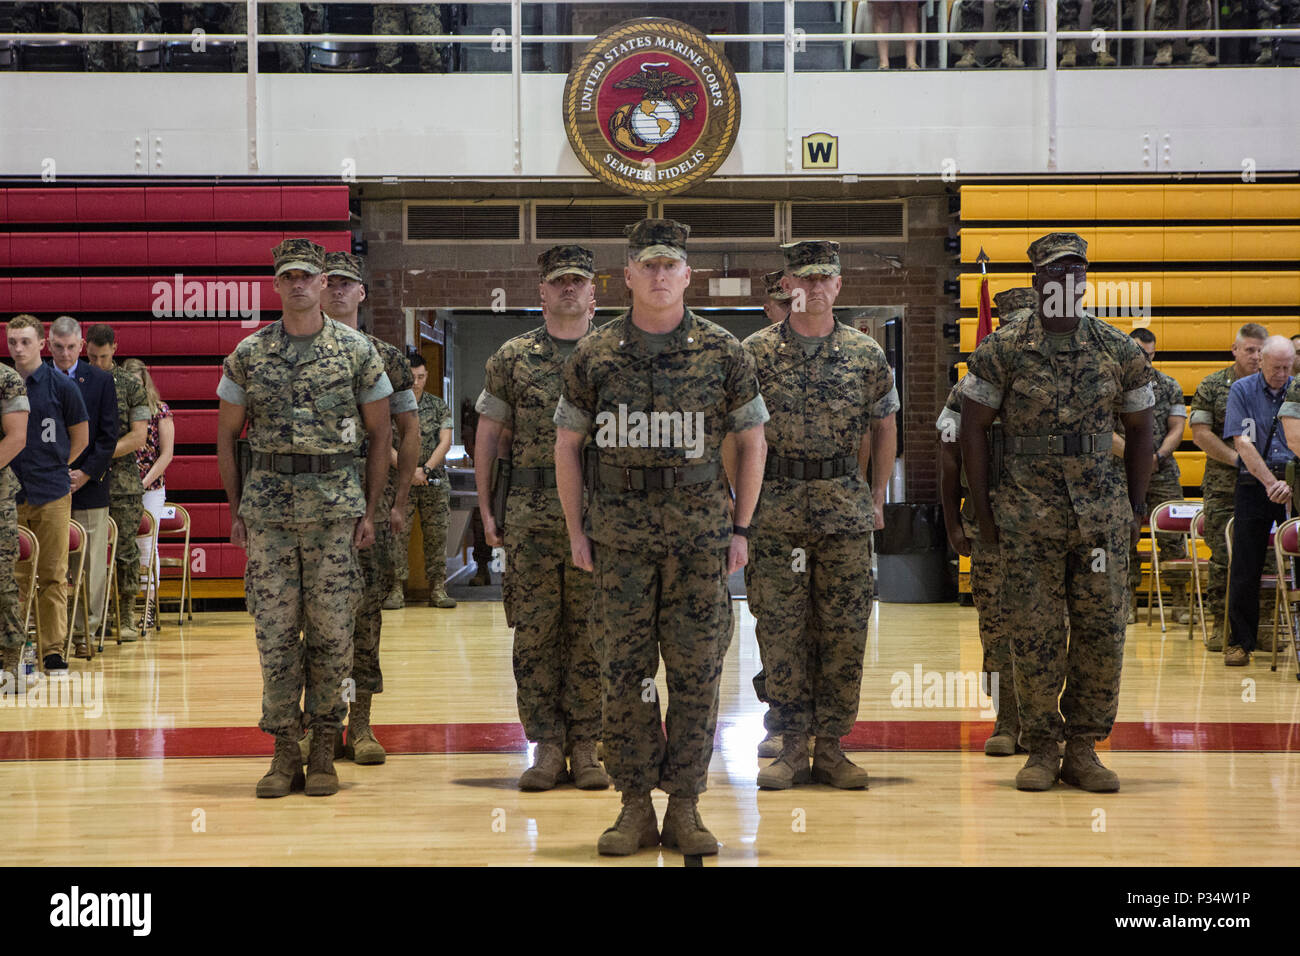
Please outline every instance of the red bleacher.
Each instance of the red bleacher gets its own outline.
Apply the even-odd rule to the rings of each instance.
[[[169,499],[184,504],[191,516],[191,565],[197,579],[242,578],[246,554],[228,542],[230,515],[227,503],[212,500],[222,489],[215,453],[218,384],[221,361],[240,340],[279,316],[280,303],[270,279],[270,249],[285,238],[306,236],[333,252],[351,249],[348,187],[339,185],[170,185],[0,187],[0,313],[32,312],[47,322],[67,312],[88,324],[107,320],[117,332],[118,358],[144,358],[163,399],[172,405],[177,445],[187,453],[176,456],[165,475]],[[216,288],[202,298],[202,314],[186,316],[184,307],[195,283],[242,283]],[[247,325],[238,310],[253,304],[254,287],[259,315]],[[161,553],[179,558],[181,543],[160,541]],[[219,293],[237,292],[220,315]],[[178,274],[182,281],[180,301],[161,301],[168,291],[174,300]]]

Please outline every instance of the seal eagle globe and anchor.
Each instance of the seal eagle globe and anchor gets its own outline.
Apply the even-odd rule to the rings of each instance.
[[[643,95],[639,102],[624,104],[609,117],[608,126],[611,137],[620,148],[646,154],[670,140],[679,130],[683,119],[692,120],[699,95],[677,87],[695,85],[692,80],[666,69],[667,61],[641,63],[639,72],[613,84],[614,89],[642,89]]]

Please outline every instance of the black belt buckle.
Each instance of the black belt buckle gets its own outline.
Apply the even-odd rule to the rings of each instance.
[[[807,480],[808,476],[804,460],[788,460],[789,463],[790,477],[796,480]]]
[[[1062,454],[1066,456],[1077,456],[1081,454],[1083,450],[1082,436],[1078,434],[1067,434],[1062,436]]]
[[[660,485],[661,489],[666,490],[671,490],[676,488],[678,484],[679,474],[679,467],[673,467],[670,469],[661,469],[659,473],[661,478]]]
[[[293,455],[271,454],[271,470],[279,474],[288,474],[290,475],[295,473],[295,464]]]
[[[623,468],[624,482],[624,491],[640,491],[644,490],[645,480],[643,471],[638,470],[637,473],[641,480],[641,487],[636,487],[632,479],[633,472],[631,468]]]

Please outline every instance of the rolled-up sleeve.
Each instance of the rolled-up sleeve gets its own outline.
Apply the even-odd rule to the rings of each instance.
[[[743,405],[729,413],[727,419],[727,432],[741,432],[762,424],[769,420],[770,416],[760,393]]]
[[[897,412],[901,407],[896,387],[891,387],[890,391],[871,407],[870,417],[875,420],[882,419]]]
[[[30,411],[30,403],[27,395],[16,395],[4,401],[3,405],[0,405],[0,414],[5,414]]]
[[[984,380],[972,373],[968,373],[965,377],[966,384],[961,395],[988,407],[997,409],[1002,407],[1003,399],[1003,391],[991,383]]]
[[[1210,411],[1202,409],[1194,409],[1189,417],[1189,425],[1196,425],[1200,424],[1213,426],[1213,418]]]
[[[358,396],[358,404],[366,404],[389,397],[394,393],[386,372],[381,372],[378,379],[371,385],[362,389]]]
[[[485,388],[480,394],[475,405],[476,411],[481,415],[499,422],[510,428],[513,424],[513,411],[510,405],[503,399],[491,393]]]
[[[1121,401],[1120,413],[1126,413],[1138,412],[1153,407],[1155,403],[1153,390],[1151,384],[1146,384],[1124,392]]]
[[[583,434],[590,433],[593,418],[584,411],[571,403],[565,396],[561,396],[553,420],[558,428]]]

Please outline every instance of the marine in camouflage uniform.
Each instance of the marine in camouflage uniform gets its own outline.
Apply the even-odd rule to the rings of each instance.
[[[396,496],[392,480],[387,481],[377,513],[374,546],[357,551],[363,584],[361,602],[354,618],[352,675],[355,694],[349,705],[347,744],[339,751],[361,765],[383,764],[387,755],[371,730],[370,718],[373,695],[384,692],[379,656],[382,622],[382,604],[391,589],[395,576],[392,556],[393,540],[389,517]],[[325,255],[324,267],[327,278],[337,276],[357,285],[339,284],[327,286],[327,301],[341,323],[351,329],[355,327],[359,302],[364,299],[364,263],[361,257],[342,252],[332,252]],[[412,370],[401,350],[375,336],[363,333],[378,355],[393,391],[389,399],[389,411],[394,418],[415,411]],[[365,463],[369,450],[363,446],[357,462],[365,490]],[[311,733],[299,741],[305,763],[310,753]],[[395,437],[402,428],[393,428]],[[407,428],[416,424],[408,420]]]
[[[718,710],[717,685],[732,628],[727,572],[745,562],[746,541],[734,537],[731,498],[719,460],[723,435],[736,432],[739,465],[734,527],[747,527],[759,489],[761,425],[768,418],[748,354],[730,333],[686,309],[681,301],[691,273],[685,263],[688,228],[671,220],[644,220],[630,227],[625,280],[633,294],[633,309],[584,338],[565,365],[563,391],[557,411],[557,478],[575,565],[595,568],[593,623],[603,687],[603,738],[607,768],[623,798],[623,813],[597,844],[601,853],[625,855],[661,840],[649,792],[657,785],[670,795],[662,843],[686,854],[717,853],[717,842],[700,821],[695,802],[706,785]],[[580,448],[594,437],[596,446],[591,497],[583,525]],[[669,696],[665,742],[654,681],[661,653],[665,664]],[[647,430],[651,411],[669,432]],[[665,416],[674,415],[680,426],[675,435]],[[668,325],[679,307],[683,315],[675,326]],[[665,331],[647,332],[639,322]],[[651,291],[657,276],[662,292]]]
[[[301,35],[307,32],[303,6],[309,8],[308,13],[319,27],[323,29],[323,18],[316,5],[292,3],[268,3],[258,5],[258,34],[289,35]],[[306,72],[308,49],[307,44],[283,42],[277,44],[280,73]],[[247,33],[247,5],[242,3],[225,4],[225,13],[220,32],[231,34]],[[234,68],[236,72],[245,72],[248,66],[247,43],[238,42],[234,52]]]
[[[135,600],[140,587],[140,555],[136,537],[143,515],[143,488],[134,450],[113,459],[109,471],[110,494],[109,513],[118,530],[115,561],[118,597],[121,619],[119,642],[135,640],[139,633],[135,625]],[[151,416],[145,389],[139,378],[115,363],[111,369],[117,397],[119,441],[130,433],[132,424],[141,421],[148,422]]]
[[[983,655],[983,673],[988,675],[988,692],[994,699],[997,715],[993,732],[983,746],[987,756],[1010,756],[1017,750],[1019,719],[1010,654],[1010,637],[1005,625],[1001,603],[1002,573],[1000,551],[996,542],[985,542],[980,538],[972,499],[962,470],[959,440],[961,428],[961,395],[964,379],[954,385],[936,422],[940,434],[944,492],[943,509],[950,543],[956,552],[970,556],[970,588],[977,615]],[[1028,317],[1037,305],[1037,293],[1031,288],[1014,288],[994,295],[1001,327],[1007,327]],[[956,486],[949,490],[947,468],[959,475]],[[958,504],[954,497],[965,499]]]
[[[1226,625],[1225,606],[1227,590],[1228,556],[1225,533],[1228,521],[1233,516],[1237,471],[1236,465],[1222,462],[1207,453],[1201,491],[1205,513],[1205,540],[1211,552],[1208,573],[1208,590],[1204,595],[1214,626],[1209,628],[1209,650],[1222,650]],[[1267,335],[1266,328],[1252,323],[1242,327],[1233,346],[1234,364],[1210,374],[1199,383],[1192,399],[1189,421],[1195,440],[1198,431],[1210,430],[1210,438],[1222,443],[1229,394],[1232,382],[1258,371],[1260,350]],[[1269,615],[1261,614],[1260,620],[1271,620],[1272,604],[1268,604]],[[1271,602],[1272,596],[1265,590],[1261,600]]]
[[[572,748],[571,776],[580,789],[606,789],[610,784],[595,755],[601,727],[601,674],[590,631],[592,575],[574,565],[555,479],[556,428],[553,416],[562,391],[564,362],[592,330],[593,253],[579,246],[554,246],[538,256],[545,325],[506,342],[487,360],[484,387],[475,405],[480,417],[476,470],[483,470],[479,488],[489,489],[492,458],[500,456],[499,434],[509,430],[510,491],[506,501],[504,543],[507,555],[502,587],[507,619],[514,627],[513,663],[519,714],[527,738],[537,743],[535,763],[519,780],[521,790],[548,790],[566,778],[565,747]],[[480,494],[480,511],[486,528],[497,535],[489,500]]]
[[[869,483],[859,472],[859,448],[875,422],[897,412],[899,404],[885,355],[873,338],[834,320],[833,305],[839,286],[840,266],[837,243],[817,240],[785,244],[786,276],[807,282],[807,309],[748,337],[743,345],[754,361],[760,388],[771,417],[765,428],[768,451],[762,491],[752,527],[751,559],[746,568],[746,586],[765,670],[772,723],[784,734],[781,756],[758,774],[759,787],[782,789],[814,779],[847,789],[866,787],[868,775],[842,755],[838,741],[851,731],[856,716],[874,585],[871,569],[871,533],[874,526],[874,505]],[[807,736],[817,737],[816,757],[810,774]]]
[[[994,0],[994,29],[999,32],[1014,32],[1018,26],[1019,0]],[[982,32],[984,27],[984,0],[963,0],[960,12],[960,32]],[[1024,62],[1017,54],[1015,41],[1003,41],[1001,45],[1002,55],[999,65],[1006,67],[1024,67]],[[961,69],[978,65],[975,53],[977,43],[964,41],[961,45],[962,55],[955,65]]]
[[[421,444],[419,460],[426,476],[426,483],[412,485],[406,508],[404,531],[394,539],[394,559],[397,580],[391,598],[399,598],[409,577],[409,559],[410,537],[418,510],[430,607],[454,608],[457,604],[445,592],[446,564],[446,541],[449,527],[450,481],[444,465],[434,468],[427,467],[441,441],[440,432],[455,428],[449,405],[439,396],[423,390],[417,401]]]
[[[26,638],[26,630],[21,613],[20,595],[15,570],[19,555],[18,523],[16,501],[20,482],[6,462],[0,469],[0,669],[8,675],[0,674],[0,684],[17,680],[22,648]],[[12,367],[0,365],[0,435],[10,434],[3,426],[3,416],[22,412],[25,421],[19,426],[25,440],[26,430],[25,419],[30,407],[23,378]]]
[[[1174,30],[1179,28],[1178,19],[1181,0],[1154,0],[1150,30]],[[1214,28],[1210,3],[1215,0],[1186,0],[1186,28],[1192,30]],[[1191,48],[1189,62],[1194,65],[1208,66],[1218,63],[1218,58],[1209,52],[1202,39],[1191,38],[1186,41]],[[1170,65],[1173,61],[1173,42],[1157,43],[1157,51],[1153,65]]]
[[[1284,24],[1293,25],[1300,23],[1300,0],[1253,0],[1255,9],[1256,29],[1274,29]],[[1260,65],[1271,64],[1274,59],[1274,40],[1267,38],[1258,38],[1260,52],[1255,62]]]
[[[1181,435],[1187,417],[1182,388],[1171,376],[1153,368],[1153,447],[1156,451],[1157,466],[1151,473],[1146,493],[1145,508],[1148,519],[1154,508],[1165,502],[1183,498],[1180,470],[1173,455],[1161,456],[1159,451],[1170,433],[1169,423],[1171,419],[1182,419],[1179,429]],[[1187,554],[1183,536],[1179,534],[1161,534],[1156,537],[1161,562],[1186,558]],[[1129,556],[1130,617],[1136,621],[1137,594],[1141,579],[1141,562],[1136,545],[1132,545]],[[1182,607],[1181,589],[1188,584],[1188,575],[1183,572],[1170,572],[1162,576],[1162,583],[1168,586],[1175,597],[1175,606]],[[1143,340],[1131,335],[1141,348]],[[1117,420],[1117,428],[1123,423]],[[1154,335],[1151,342],[1154,349]]]
[[[1003,557],[1003,605],[1009,630],[1020,721],[1020,741],[1031,753],[1015,784],[1022,790],[1047,790],[1058,777],[1092,791],[1118,790],[1118,777],[1098,762],[1093,743],[1110,735],[1117,710],[1125,631],[1128,550],[1142,506],[1151,453],[1151,369],[1137,345],[1124,334],[1060,298],[1061,276],[1072,275],[1081,293],[1086,275],[1086,243],[1074,233],[1051,233],[1028,247],[1041,303],[1031,318],[988,335],[971,357],[963,397],[961,446],[982,536],[998,541]],[[987,429],[1000,413],[1006,438],[1002,470],[991,497],[988,489]],[[1108,462],[1115,413],[1124,414],[1128,488]],[[1056,744],[1064,735],[1067,745],[1063,768]]]
[[[353,539],[366,543],[380,493],[378,481],[364,494],[355,459],[363,438],[370,442],[369,475],[382,475],[387,465],[389,431],[386,401],[392,390],[379,356],[366,337],[322,315],[318,309],[325,249],[306,239],[287,239],[275,248],[276,288],[285,304],[285,317],[244,339],[225,361],[217,395],[222,399],[218,449],[223,481],[236,514],[231,538],[247,535],[246,601],[254,620],[264,685],[260,728],[277,738],[272,770],[258,784],[258,796],[283,796],[303,784],[298,740],[303,728],[303,710],[298,704],[305,687],[305,710],[313,736],[307,783],[308,795],[327,795],[338,791],[333,762],[334,745],[347,708],[345,682],[352,673],[354,616],[363,590]],[[247,419],[252,468],[241,479],[234,463],[234,441]],[[366,417],[381,401],[384,414],[380,425],[367,426]],[[304,329],[303,335],[290,335],[288,328]],[[305,631],[306,650],[299,645]]]
[[[83,5],[81,15],[81,32],[88,34],[103,33],[138,33],[157,32],[162,19],[156,3],[88,3]],[[137,72],[139,68],[135,42],[91,43],[86,45],[87,70],[92,71]]]
[[[373,31],[375,35],[439,35],[443,33],[442,19],[439,6],[431,4],[415,4],[411,5],[379,5],[374,8]],[[395,72],[403,59],[403,50],[409,45],[385,43],[378,46],[377,59],[381,72]],[[438,45],[427,43],[415,44],[422,72],[445,72]]]
[[[1116,13],[1116,0],[1094,0],[1089,30],[1101,29],[1112,32],[1118,28]],[[1077,31],[1081,29],[1081,0],[1059,0],[1058,7],[1057,28],[1061,31]],[[1058,48],[1061,55],[1057,65],[1063,67],[1074,67],[1077,62],[1077,41],[1059,41]],[[1103,39],[1103,49],[1096,54],[1096,66],[1113,66],[1117,61],[1107,50]]]

